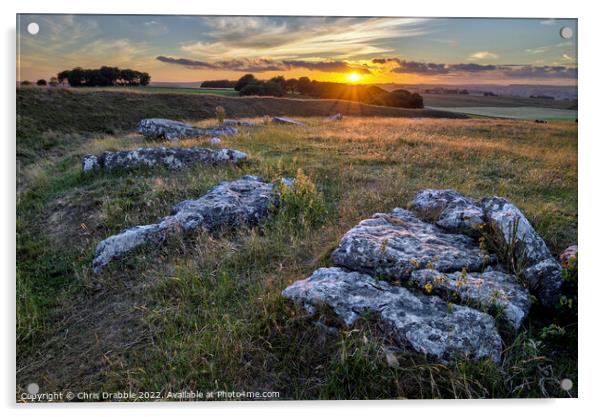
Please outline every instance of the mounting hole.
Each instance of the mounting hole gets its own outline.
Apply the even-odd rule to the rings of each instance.
[[[572,38],[573,34],[573,30],[569,27],[565,27],[567,26],[563,27],[562,27],[560,31],[560,36],[564,39],[568,39]]]
[[[32,35],[36,35],[39,32],[40,28],[38,24],[34,22],[32,22],[28,24],[27,29],[28,33]]]

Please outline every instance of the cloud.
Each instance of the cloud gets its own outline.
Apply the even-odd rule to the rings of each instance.
[[[207,62],[200,61],[183,58],[176,58],[161,56],[155,57],[159,61],[170,64],[174,64],[184,66],[191,69],[218,69],[218,67],[214,65]]]
[[[517,68],[512,68],[508,67],[502,68],[504,76],[515,78],[553,78],[576,79],[578,71],[576,67],[556,66],[528,66],[530,65]]]
[[[567,54],[564,54],[562,55],[563,59],[564,59],[568,61],[572,61],[571,62],[575,60],[573,57]]]
[[[476,52],[470,55],[468,59],[471,60],[495,59],[499,59],[499,55],[495,53],[487,51],[479,51],[481,52]]]
[[[401,74],[412,74],[426,76],[456,76],[464,74],[485,74],[498,77],[519,78],[549,78],[576,79],[577,75],[577,68],[568,66],[558,65],[549,66],[517,65],[485,65],[473,63],[446,64],[411,61],[407,61],[394,58],[378,58],[371,61],[376,64],[383,64],[393,62],[397,65],[390,72]]]
[[[304,61],[294,60],[292,61],[283,61],[283,64],[290,68],[305,68],[313,71],[334,72],[342,73],[351,72],[358,72],[362,74],[371,74],[370,70],[364,67],[355,66],[343,61]]]
[[[401,64],[401,60],[398,58],[375,58],[370,61],[374,64],[385,64],[393,62],[398,64],[399,65]]]
[[[540,21],[540,24],[545,25],[555,25],[556,23],[556,19],[552,19],[554,18],[550,19],[547,19]]]
[[[405,18],[344,18],[310,17],[291,19],[282,19],[262,17],[225,17],[217,19],[212,17],[203,19],[204,24],[210,28],[206,33],[207,40],[189,43],[181,47],[182,51],[205,60],[231,59],[243,56],[249,58],[257,58],[269,56],[274,59],[299,60],[311,57],[327,57],[331,59],[347,59],[355,57],[392,52],[391,40],[427,34],[423,24],[429,19]]]
[[[346,73],[354,71],[364,74],[371,74],[370,70],[362,66],[350,64],[344,61],[315,61],[293,60],[277,61],[270,59],[263,58],[251,59],[240,59],[224,60],[212,62],[196,60],[185,58],[175,58],[162,56],[158,56],[156,59],[161,62],[182,66],[192,69],[228,70],[242,72],[261,72],[284,71],[296,68],[302,68],[314,71]]]
[[[432,75],[438,75],[447,74],[450,72],[445,64],[427,63],[421,62],[400,60],[397,67],[393,68],[390,72],[397,73],[409,74]]]

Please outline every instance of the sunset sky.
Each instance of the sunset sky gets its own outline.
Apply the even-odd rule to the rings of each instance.
[[[18,22],[17,76],[19,80],[47,79],[61,71],[75,67],[96,68],[104,65],[126,67],[150,73],[153,82],[186,82],[219,79],[237,79],[249,71],[261,79],[283,74],[287,78],[304,76],[325,81],[372,83],[430,83],[453,84],[471,83],[575,85],[577,76],[577,24],[575,19],[469,19],[306,17],[151,16],[76,15],[19,15]],[[36,36],[27,33],[27,24],[37,22],[41,30]],[[572,39],[563,39],[559,34],[561,27],[570,27],[573,31]]]

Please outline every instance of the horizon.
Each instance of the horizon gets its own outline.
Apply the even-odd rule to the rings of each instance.
[[[17,81],[47,79],[64,70],[77,67],[96,68],[104,65],[149,72],[152,83],[190,83],[221,79],[236,80],[248,72],[264,80],[280,74],[287,78],[308,77],[313,80],[352,84],[461,85],[471,84],[577,86],[577,20],[572,19],[338,17],[118,15],[47,15],[19,14],[17,18],[18,44]],[[32,22],[38,23],[40,30],[37,35],[28,34],[27,25]],[[559,34],[562,27],[572,28],[572,39],[563,39]]]

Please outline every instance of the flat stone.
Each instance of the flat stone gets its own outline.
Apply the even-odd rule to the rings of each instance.
[[[214,128],[198,128],[186,123],[167,119],[155,118],[145,119],[140,121],[137,127],[137,132],[149,139],[165,139],[169,141],[177,141],[185,138],[207,136],[227,136],[237,134],[237,129],[230,126],[222,126]]]
[[[109,171],[116,168],[131,169],[146,167],[154,167],[161,166],[170,169],[179,169],[196,164],[213,164],[236,163],[246,159],[247,155],[240,151],[228,149],[221,149],[217,150],[205,148],[191,147],[193,148],[176,148],[154,147],[152,148],[140,148],[133,150],[113,152],[107,151],[99,155],[87,155],[83,157],[82,164],[82,168],[84,172],[90,172],[96,170],[104,170]]]
[[[446,300],[455,301],[456,296],[464,304],[489,312],[495,308],[501,311],[501,317],[516,330],[520,327],[530,308],[529,293],[517,280],[515,276],[498,271],[490,270],[480,273],[467,273],[457,272],[445,274],[434,270],[416,270],[411,273],[410,282],[419,287],[425,292],[439,296]]]
[[[325,119],[328,121],[338,121],[343,119],[343,115],[341,113],[337,113],[335,114],[330,116]]]
[[[93,271],[98,273],[111,261],[124,255],[139,246],[147,243],[162,244],[169,235],[186,233],[200,229],[215,231],[222,228],[234,229],[243,225],[253,225],[270,215],[270,208],[278,204],[278,195],[275,191],[273,183],[266,182],[256,176],[246,176],[237,180],[220,183],[203,196],[196,200],[185,200],[174,206],[171,215],[163,218],[158,223],[133,227],[100,242],[97,246],[93,266]],[[291,185],[290,180],[282,180],[287,185]]]
[[[237,126],[252,127],[259,126],[258,124],[250,121],[239,120],[235,119],[225,119],[222,124],[222,126]]]
[[[282,124],[289,124],[301,126],[306,126],[305,124],[299,121],[290,118],[284,117],[273,117],[272,120],[273,123]]]
[[[440,190],[436,189],[426,189],[419,192],[411,204],[412,209],[423,219],[427,221],[432,222],[448,231],[456,233],[464,233],[473,236],[478,236],[479,232],[478,230],[479,226],[485,223],[484,214],[483,209],[477,205],[475,201],[451,189]]]
[[[487,263],[494,260],[492,256],[482,253],[474,239],[464,235],[447,233],[437,226],[424,222],[406,209],[396,208],[390,214],[377,213],[372,218],[362,221],[343,236],[337,249],[333,252],[332,257],[337,265],[378,276],[407,279],[413,270],[432,268],[442,272],[455,272],[465,268],[468,272],[482,271]]]
[[[471,308],[448,303],[436,296],[428,296],[421,294],[413,294],[405,288],[394,286],[386,282],[375,280],[371,276],[356,272],[349,272],[339,268],[319,268],[309,278],[295,282],[282,292],[283,296],[304,307],[310,314],[314,314],[319,306],[327,305],[349,327],[364,313],[372,313],[391,330],[398,343],[445,363],[467,356],[476,359],[488,358],[495,362],[499,362],[501,355],[501,338],[496,329],[495,320],[489,315]]]
[[[555,305],[558,300],[562,283],[561,266],[552,256],[545,242],[535,230],[522,212],[506,199],[498,197],[484,198],[481,203],[484,210],[486,221],[492,230],[499,245],[509,247],[514,245],[514,255],[522,264],[525,277],[529,283],[530,289],[534,291],[544,306],[551,307]]]

